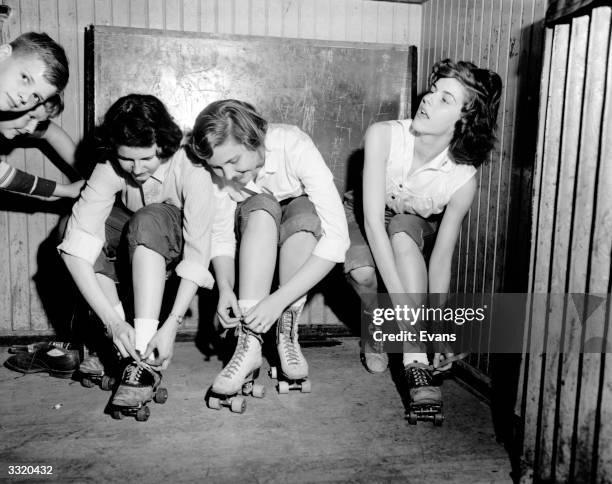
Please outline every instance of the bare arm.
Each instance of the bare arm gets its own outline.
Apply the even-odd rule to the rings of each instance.
[[[471,207],[476,190],[476,181],[473,176],[459,189],[453,194],[442,219],[438,232],[429,265],[429,292],[446,294],[449,289],[452,257],[463,219]]]
[[[364,221],[366,236],[376,264],[389,294],[393,296],[405,292],[397,270],[392,248],[385,226],[386,174],[386,163],[390,147],[390,129],[386,124],[378,123],[371,126],[366,133],[365,142],[365,155],[363,177],[363,199]],[[396,305],[400,301],[394,301]]]
[[[69,135],[58,125],[51,121],[45,132],[41,135],[41,139],[44,139],[64,161],[74,168],[76,147],[75,143]]]

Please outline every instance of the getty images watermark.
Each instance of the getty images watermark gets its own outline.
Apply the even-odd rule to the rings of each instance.
[[[542,294],[499,293],[495,294],[378,294],[375,303],[368,306],[362,305],[362,340],[372,350],[391,353],[416,352],[447,352],[460,353],[469,352],[504,353],[545,352],[553,349],[560,352],[603,353],[612,353],[612,339],[610,307],[610,294]]]

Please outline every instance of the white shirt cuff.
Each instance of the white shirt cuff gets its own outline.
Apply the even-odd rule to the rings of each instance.
[[[57,248],[58,250],[85,260],[93,266],[99,255],[105,242],[96,237],[79,229],[74,228],[67,232],[62,242]]]
[[[214,279],[211,273],[204,266],[193,261],[182,260],[177,266],[175,271],[179,277],[192,281],[200,287],[211,289],[214,285]]]
[[[337,263],[341,263],[345,261],[346,253],[349,247],[349,244],[336,243],[330,240],[321,239],[314,248],[313,254],[323,259]]]
[[[211,249],[211,260],[219,256],[226,256],[231,258],[235,258],[236,252],[236,248],[235,244],[229,243],[213,243]]]

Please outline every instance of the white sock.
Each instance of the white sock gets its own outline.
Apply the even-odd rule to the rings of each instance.
[[[159,321],[154,319],[138,318],[134,318],[135,338],[135,348],[141,355],[144,354],[148,344],[157,331]],[[154,359],[152,354],[150,359]]]
[[[122,319],[124,322],[125,320],[125,312],[121,302],[120,302],[114,306],[113,307],[113,308],[119,315]]]
[[[258,304],[260,300],[251,300],[241,299],[239,300],[238,301],[238,305],[243,315],[249,310],[257,304]]]
[[[429,364],[428,358],[426,353],[403,353],[403,363],[404,367],[412,363],[419,363],[427,365]]]

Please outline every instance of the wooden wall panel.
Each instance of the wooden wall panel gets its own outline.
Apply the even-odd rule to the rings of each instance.
[[[501,76],[504,87],[500,105],[497,134],[498,142],[490,157],[489,163],[479,168],[477,175],[479,189],[470,211],[464,220],[454,256],[451,291],[470,293],[525,292],[527,287],[528,257],[529,201],[531,193],[531,173],[535,155],[538,84],[528,83],[527,78],[534,77],[539,80],[541,67],[543,19],[546,7],[546,0],[430,0],[423,4],[423,20],[419,77],[419,92],[427,90],[427,78],[434,63],[448,57],[457,60],[466,60],[495,71]],[[470,362],[484,376],[489,373],[488,347],[489,335],[485,333],[479,335],[482,353],[471,357]],[[514,270],[513,266],[520,266],[522,271]],[[523,120],[522,126],[517,123],[519,118]]]
[[[66,91],[66,108],[58,122],[76,141],[82,137],[84,128],[84,26],[94,24],[209,32],[296,37],[414,45],[420,50],[422,5],[362,0],[2,0],[14,10],[6,28],[9,40],[28,30],[45,30],[65,47],[71,66],[71,76]],[[56,204],[40,203],[33,205],[23,202],[23,197],[6,198],[0,193],[0,264],[7,269],[0,272],[0,335],[43,333],[52,331],[37,288],[32,279],[36,272],[40,243],[47,238],[57,223],[60,210]],[[7,159],[13,166],[57,180],[65,180],[60,171],[35,149],[14,149]],[[337,317],[327,308],[322,306],[310,320],[314,323],[338,323]],[[32,207],[22,214],[22,206]]]
[[[600,7],[564,23],[545,29],[550,62],[545,64],[542,78],[540,128],[535,176],[534,207],[532,227],[533,238],[530,268],[530,289],[536,297],[548,294],[551,304],[533,305],[525,347],[530,353],[524,361],[523,394],[524,435],[522,463],[527,472],[524,479],[539,482],[610,482],[612,469],[610,419],[610,397],[611,309],[612,207],[610,162],[610,107],[612,103],[612,7]],[[558,294],[572,294],[563,302]]]

